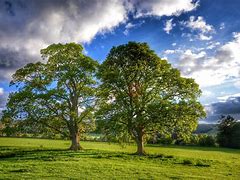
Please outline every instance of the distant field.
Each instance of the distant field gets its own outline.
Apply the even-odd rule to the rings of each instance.
[[[30,139],[21,138],[0,138],[0,179],[90,179],[178,179],[240,179],[240,150],[217,148],[185,147],[173,146],[169,147],[157,146],[149,146],[145,148],[149,155],[145,157],[140,157],[130,154],[135,152],[135,146],[131,145],[124,148],[116,144],[112,144],[95,142],[82,142],[82,146],[86,149],[79,152],[74,152],[66,150],[70,146],[70,141],[56,140]]]

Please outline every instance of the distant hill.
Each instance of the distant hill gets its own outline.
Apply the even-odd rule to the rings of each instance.
[[[217,134],[217,124],[199,124],[196,130],[195,132],[194,130],[194,134]]]

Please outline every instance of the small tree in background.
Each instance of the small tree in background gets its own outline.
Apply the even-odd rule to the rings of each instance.
[[[192,131],[196,129],[199,117],[206,116],[202,106],[197,100],[201,92],[198,86],[193,79],[181,77],[180,72],[176,69],[172,68],[170,64],[165,60],[160,59],[149,47],[146,43],[129,42],[128,44],[112,48],[107,58],[100,67],[99,76],[102,82],[100,89],[101,96],[99,104],[100,108],[97,117],[105,123],[105,133],[120,138],[125,138],[129,136],[134,139],[137,145],[137,154],[141,155],[145,155],[144,145],[146,135],[155,135],[157,131],[167,135],[176,134],[180,139],[190,135]]]
[[[229,116],[221,116],[220,122],[218,126],[217,142],[218,142],[220,146],[225,147],[240,148],[240,122],[237,122],[232,116],[228,115]]]

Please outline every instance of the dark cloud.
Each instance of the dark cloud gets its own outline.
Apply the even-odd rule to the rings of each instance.
[[[213,109],[213,113],[218,114],[240,114],[240,97],[232,97],[228,98],[225,102],[212,103],[214,104],[211,105]]]
[[[46,0],[0,0],[0,71],[0,80],[2,80],[10,77],[13,72],[27,63],[39,60],[40,56],[40,49],[44,48],[53,43],[64,43],[72,41],[84,43],[85,42],[90,42],[96,34],[110,31],[119,24],[125,21],[126,13],[123,2],[115,0],[93,0],[89,1],[85,0],[56,0],[52,1]]]
[[[39,57],[39,50],[53,43],[64,43],[72,41],[83,43],[89,43],[98,34],[110,32],[121,23],[125,23],[128,19],[128,14],[131,12],[136,14],[136,16],[151,15],[158,16],[169,15],[178,15],[183,12],[187,12],[192,10],[196,7],[196,3],[192,2],[192,0],[185,0],[182,4],[182,0],[162,1],[156,1],[152,0],[148,2],[140,0],[0,0],[0,59],[1,75],[5,70],[4,74],[10,74],[15,69],[30,61]],[[165,8],[169,6],[172,8]]]
[[[208,124],[215,123],[213,124],[217,123],[218,123],[218,122],[221,118],[222,115],[225,115],[223,114],[221,115],[213,115],[207,116],[207,118],[200,120],[200,123],[210,123]],[[240,120],[240,114],[225,114],[226,115],[224,116],[229,115],[233,117],[238,120]]]
[[[12,50],[10,49],[4,48],[0,48],[0,69],[13,69],[18,68],[26,64],[27,63],[32,61],[31,57],[26,53],[28,52],[20,51],[22,52]]]
[[[240,120],[240,97],[229,97],[226,101],[222,102],[218,102],[214,103],[211,104],[206,107],[207,111],[207,118],[202,120],[205,122],[209,122],[208,123],[212,122],[214,123],[218,121],[220,119],[221,115],[230,115],[239,120]]]
[[[0,81],[7,80],[11,77],[11,74],[15,72],[15,70],[20,68],[24,66],[25,64],[39,60],[39,59],[28,54],[27,52],[23,50],[19,51],[15,51],[11,49],[4,48],[0,48]]]

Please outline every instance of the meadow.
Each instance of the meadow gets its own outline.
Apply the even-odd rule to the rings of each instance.
[[[100,142],[82,142],[82,146],[86,149],[78,152],[66,150],[70,145],[70,141],[60,140],[32,139],[30,138],[6,138],[0,137],[0,179],[240,179],[240,150],[223,148],[192,147],[184,146],[172,146],[146,145],[147,156],[139,156],[133,155],[136,149],[134,145],[127,145],[123,147],[117,144]]]

